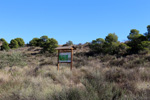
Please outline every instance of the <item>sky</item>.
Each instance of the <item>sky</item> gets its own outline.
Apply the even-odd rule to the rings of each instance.
[[[75,44],[90,42],[98,38],[104,38],[110,33],[114,33],[118,36],[118,40],[122,42],[126,41],[131,29],[138,29],[141,34],[147,32],[146,26],[150,24],[150,0],[0,0],[0,38],[4,38],[9,42],[13,39],[18,37],[23,38],[26,43],[29,43],[29,41],[36,37],[39,38],[44,35],[46,35],[50,38],[55,38],[59,44],[64,44],[70,40]]]

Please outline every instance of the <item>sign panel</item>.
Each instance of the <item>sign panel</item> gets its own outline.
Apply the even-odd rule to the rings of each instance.
[[[59,62],[71,62],[71,52],[67,52],[65,53],[59,53]]]

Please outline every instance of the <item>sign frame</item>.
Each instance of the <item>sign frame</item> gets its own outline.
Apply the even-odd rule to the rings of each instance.
[[[64,53],[59,53],[59,63],[71,63],[71,52],[62,52]]]
[[[58,50],[58,54],[57,61],[58,65],[57,63],[57,69],[59,72],[59,64],[62,63],[70,63],[70,70],[72,70],[73,64],[73,48],[71,47],[59,47],[55,49]],[[59,57],[60,53],[71,53],[71,61],[69,62],[61,62],[59,61]]]

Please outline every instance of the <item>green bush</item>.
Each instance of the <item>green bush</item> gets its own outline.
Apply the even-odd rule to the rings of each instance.
[[[130,47],[124,43],[120,43],[118,47],[118,51],[117,54],[123,56],[121,55],[125,55],[128,54],[131,48],[132,47]]]
[[[50,38],[47,36],[41,36],[39,42],[39,44],[42,48],[48,40]]]
[[[150,49],[150,41],[142,41],[139,45],[138,43],[139,51],[142,50],[142,51],[145,50],[149,51]]]
[[[19,46],[17,41],[13,39],[12,41],[11,39],[10,46],[12,48],[18,48]]]
[[[30,46],[39,46],[43,48],[42,51],[42,52],[46,52],[53,53],[56,51],[55,48],[58,47],[58,43],[57,40],[53,39],[55,38],[50,38],[47,36],[43,36],[39,38],[33,38],[29,43]]]
[[[49,51],[47,52],[52,53],[56,52],[55,48],[58,47],[58,43],[57,40],[56,40],[53,38],[49,38],[49,40],[48,38],[42,46],[43,48],[43,52]]]
[[[107,54],[113,54],[111,55],[116,54],[118,53],[118,50],[119,42],[113,42],[109,43],[105,42],[104,46],[103,50],[104,48],[104,53]]]
[[[97,40],[93,40],[91,44],[89,46],[92,52],[93,51],[94,53],[98,53],[111,54],[117,54],[118,52],[118,47],[120,43],[119,44],[117,35],[114,34],[116,33],[110,33],[106,36],[105,40],[101,38],[95,39]]]
[[[91,50],[92,51],[98,53],[102,53],[103,52],[103,48],[105,40],[101,38],[97,38],[99,39],[93,40],[91,44],[89,44],[89,46]]]
[[[105,40],[107,43],[118,42],[118,36],[114,33],[110,33],[106,36]]]
[[[29,43],[30,46],[40,46],[40,39],[38,38],[33,38]]]
[[[18,43],[19,47],[23,47],[25,44],[24,40],[21,38],[15,38],[14,41],[15,39]]]
[[[1,47],[1,50],[6,50],[6,51],[10,49],[9,46],[9,45],[5,39],[1,38],[0,41],[3,43]]]
[[[140,44],[144,41],[146,41],[146,37],[142,35],[140,35],[140,36],[135,38],[130,41],[129,40],[126,44],[130,47],[131,47],[130,52],[130,54],[135,54],[142,50],[144,50],[142,45],[144,44]]]
[[[130,40],[134,40],[141,36],[141,34],[139,34],[139,31],[135,29],[131,29],[129,35],[126,37]]]

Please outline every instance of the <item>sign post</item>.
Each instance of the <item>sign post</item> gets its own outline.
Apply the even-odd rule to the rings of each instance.
[[[57,63],[58,61],[57,70],[59,70],[59,64],[62,63],[70,63],[70,70],[72,70],[73,64],[73,47],[69,46],[65,46],[67,47],[57,47],[56,50],[58,50],[58,59]]]

